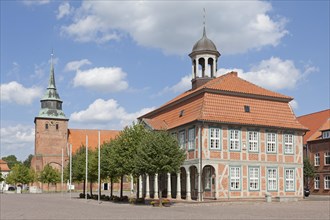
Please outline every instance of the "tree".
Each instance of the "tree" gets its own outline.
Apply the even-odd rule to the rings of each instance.
[[[23,165],[29,168],[31,167],[31,163],[33,156],[34,155],[30,154],[27,159],[26,158],[23,162]]]
[[[33,177],[29,168],[25,167],[23,164],[19,163],[17,163],[12,167],[11,171],[8,175],[6,179],[6,181],[7,183],[16,185],[18,184],[22,184],[22,185],[31,183],[32,181],[33,183]]]
[[[180,167],[186,158],[184,149],[180,149],[177,139],[172,136],[168,131],[163,130],[161,131],[151,131],[146,133],[142,140],[141,144],[140,144],[134,161],[135,161],[136,172],[152,175],[156,174],[177,173]],[[160,195],[162,195],[163,188],[162,184],[159,184]],[[162,196],[160,196],[160,207],[162,204]]]
[[[11,168],[15,166],[13,165],[20,164],[22,163],[16,159],[18,158],[14,155],[8,155],[10,156],[2,157],[2,160],[6,161],[8,165],[9,169],[13,169]]]
[[[58,184],[56,183],[60,182],[60,173],[57,169],[53,168],[50,164],[47,164],[41,172],[39,178],[40,182],[45,183],[47,183],[48,187],[48,192],[49,190],[49,185],[50,183],[54,184]]]
[[[4,181],[5,180],[2,175],[1,168],[0,166],[0,182]]]
[[[315,171],[314,166],[313,166],[308,158],[305,158],[303,161],[303,173],[306,185],[305,187],[308,187],[311,179],[313,179],[315,176]]]

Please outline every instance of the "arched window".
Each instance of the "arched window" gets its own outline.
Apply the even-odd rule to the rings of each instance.
[[[200,58],[199,60],[198,58],[198,76],[200,77],[204,77],[205,75],[205,60],[204,58]]]
[[[214,59],[213,58],[209,58],[208,61],[208,76],[213,77],[214,75]]]

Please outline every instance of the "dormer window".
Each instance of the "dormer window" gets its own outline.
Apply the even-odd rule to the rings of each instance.
[[[179,116],[180,117],[182,117],[184,114],[184,110],[181,110]]]
[[[248,113],[250,112],[250,106],[246,105],[244,107],[244,111]]]
[[[330,138],[330,130],[326,131],[323,131],[322,134],[322,138],[325,139]]]

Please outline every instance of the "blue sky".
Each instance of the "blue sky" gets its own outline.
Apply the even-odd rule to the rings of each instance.
[[[40,109],[40,99],[44,93],[48,84],[51,52],[53,48],[56,83],[59,94],[63,102],[63,109],[69,121],[69,128],[112,129],[121,129],[142,114],[158,107],[191,87],[191,61],[188,55],[196,41],[201,38],[203,25],[203,7],[206,11],[206,27],[207,35],[216,45],[221,55],[218,64],[218,75],[234,70],[238,71],[240,77],[263,87],[295,98],[291,105],[297,116],[319,111],[329,108],[329,1],[168,1],[132,1],[53,1],[49,0],[33,1],[9,1],[1,1],[1,156],[15,154],[21,161],[34,152],[34,120]]]

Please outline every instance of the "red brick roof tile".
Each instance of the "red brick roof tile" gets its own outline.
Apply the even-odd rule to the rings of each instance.
[[[305,135],[303,138],[304,142],[305,145],[307,142],[308,141],[317,139],[318,136],[320,136],[320,129],[322,125],[326,123],[330,116],[330,109],[326,109],[328,110],[325,110],[309,114],[298,117],[297,118],[301,124],[308,128],[309,130]],[[313,138],[310,137],[313,136]]]
[[[7,162],[1,159],[0,160],[0,170],[3,172],[9,172],[10,170],[8,166]]]

